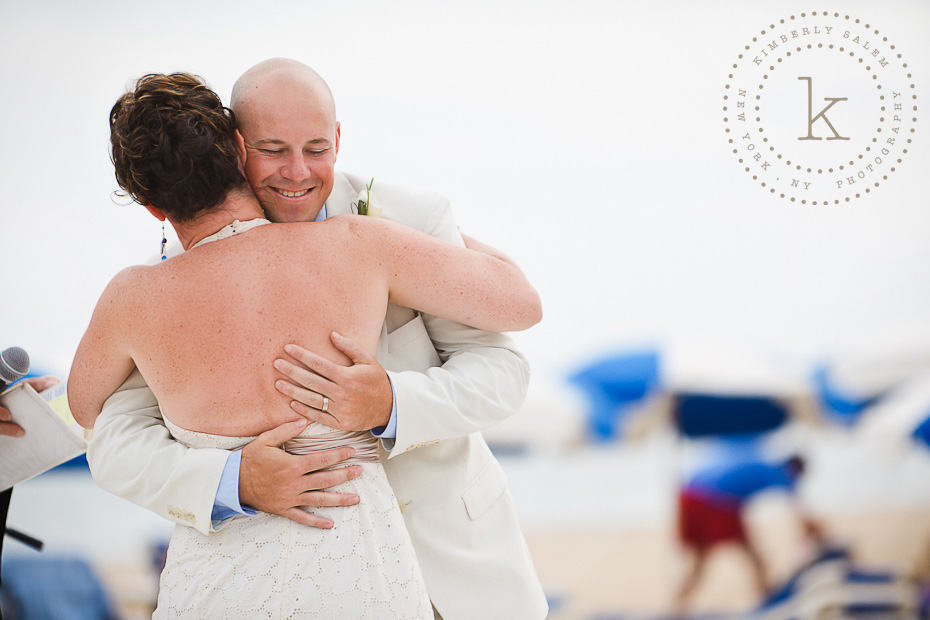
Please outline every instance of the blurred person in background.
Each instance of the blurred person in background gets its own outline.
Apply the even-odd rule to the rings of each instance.
[[[12,413],[4,407],[0,405],[0,435],[17,438],[23,436],[25,432],[20,426],[12,422]],[[0,492],[0,556],[2,556],[3,541],[6,534],[6,521],[13,487]],[[37,392],[41,392],[59,383],[60,379],[53,376],[23,378],[23,382],[28,384]],[[0,570],[0,579],[2,579],[2,570]]]
[[[688,479],[679,492],[678,505],[678,537],[689,556],[689,566],[675,598],[676,612],[682,616],[686,610],[688,600],[704,573],[710,553],[718,545],[731,543],[737,545],[746,555],[750,563],[755,584],[760,598],[768,593],[770,587],[764,562],[758,550],[747,535],[744,513],[751,500],[762,491],[777,489],[785,492],[795,499],[793,504],[806,536],[821,545],[824,541],[821,526],[799,506],[796,500],[796,486],[806,467],[805,459],[798,455],[794,455],[782,462],[744,461],[721,463],[699,470]]]

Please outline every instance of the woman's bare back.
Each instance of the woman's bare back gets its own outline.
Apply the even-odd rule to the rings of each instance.
[[[501,257],[456,246],[395,223],[357,216],[337,216],[321,223],[267,224],[228,239],[211,242],[158,266],[129,268],[117,275],[103,293],[77,352],[68,383],[69,402],[76,421],[90,428],[107,398],[125,379],[136,364],[170,419],[183,428],[221,435],[245,436],[265,430],[294,417],[285,398],[274,389],[273,360],[281,354],[286,343],[296,342],[336,362],[349,363],[330,343],[330,333],[337,330],[370,353],[374,353],[388,301],[486,330],[523,329],[538,322],[542,314],[537,294],[516,266]]]
[[[155,267],[145,268],[132,294],[135,308],[128,343],[132,357],[159,401],[165,416],[181,427],[211,434],[242,436],[254,435],[295,417],[288,398],[273,388],[280,375],[272,366],[273,359],[282,356],[285,343],[297,342],[336,362],[348,364],[349,360],[331,345],[330,334],[334,330],[351,337],[371,352],[375,352],[388,299],[387,283],[374,271],[352,259],[365,256],[348,226],[333,222],[260,226],[242,234],[206,244]]]

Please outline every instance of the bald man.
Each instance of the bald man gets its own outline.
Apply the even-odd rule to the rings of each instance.
[[[295,413],[343,430],[369,430],[380,438],[382,461],[408,526],[437,617],[452,620],[468,618],[533,619],[546,617],[547,605],[519,526],[504,474],[478,431],[515,413],[524,398],[530,370],[510,339],[390,304],[375,359],[360,352],[354,342],[333,338],[334,345],[354,361],[351,367],[338,366],[297,345],[272,361],[281,374],[276,388],[294,398]],[[350,506],[365,499],[326,490],[352,476],[352,468],[320,472],[346,458],[346,448],[302,456],[286,454],[279,446],[295,433],[283,427],[263,433],[240,451],[190,449],[174,441],[164,425],[157,403],[137,370],[106,403],[96,423],[87,457],[96,481],[106,489],[178,523],[206,533],[221,528],[229,518],[246,518],[258,510],[282,515],[311,527],[339,527],[311,513],[314,506]],[[315,71],[291,59],[270,59],[249,69],[235,84],[231,101],[246,148],[244,173],[270,220],[279,222],[312,221],[348,212],[369,179],[334,170],[340,142],[340,129],[331,90]],[[454,243],[463,244],[446,199],[378,182],[376,188],[383,216]]]

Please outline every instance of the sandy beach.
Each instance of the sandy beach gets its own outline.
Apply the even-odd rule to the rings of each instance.
[[[590,617],[597,614],[660,614],[669,612],[671,600],[683,566],[684,556],[675,539],[673,522],[667,520],[650,526],[565,529],[560,531],[528,530],[527,537],[539,575],[548,593],[558,599],[550,617],[554,620],[570,620]],[[930,508],[930,503],[922,508],[826,515],[821,518],[832,540],[849,546],[858,565],[866,569],[911,572],[930,551]],[[749,511],[750,531],[767,561],[772,579],[780,583],[803,562],[810,549],[805,547],[799,528],[791,521],[788,503],[773,498]],[[711,559],[704,582],[699,586],[693,601],[693,613],[744,612],[755,606],[756,600],[745,557],[736,548],[721,547]]]

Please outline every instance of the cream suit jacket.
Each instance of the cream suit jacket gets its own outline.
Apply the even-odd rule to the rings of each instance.
[[[519,525],[505,475],[478,431],[516,412],[524,398],[529,377],[528,365],[507,336],[480,331],[440,318],[418,314],[407,308],[389,305],[377,355],[392,381],[398,412],[397,439],[382,441],[382,460],[411,535],[433,605],[444,620],[472,619],[536,619],[545,617],[548,608]],[[216,491],[228,454],[225,450],[189,449],[172,439],[163,423],[157,401],[137,370],[109,399],[96,423],[87,456],[94,479],[101,487],[176,522],[208,534]],[[375,186],[384,217],[461,245],[448,202],[438,195],[417,193],[379,183]],[[327,209],[329,216],[347,213],[366,180],[337,172]]]

